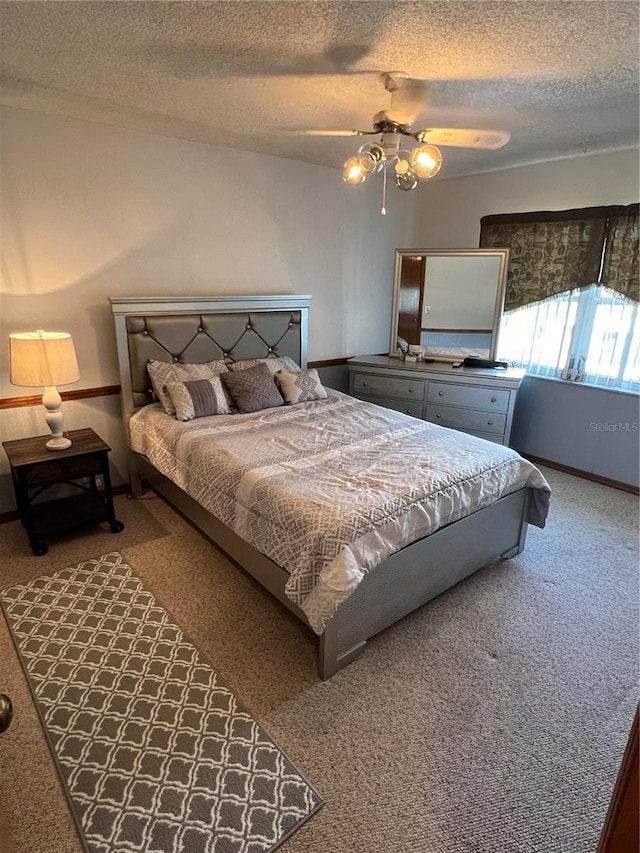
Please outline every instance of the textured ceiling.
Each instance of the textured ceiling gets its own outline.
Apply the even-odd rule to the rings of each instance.
[[[542,160],[639,144],[638,3],[601,0],[442,2],[341,2],[279,2],[93,2],[0,2],[0,74],[2,103],[166,135],[338,167],[359,145],[356,139],[297,136],[289,132],[298,129],[370,129],[374,113],[389,107],[390,99],[380,80],[380,71],[398,70],[432,82],[430,102],[412,127],[496,128],[511,131],[511,142],[497,152],[444,148],[443,178]]]

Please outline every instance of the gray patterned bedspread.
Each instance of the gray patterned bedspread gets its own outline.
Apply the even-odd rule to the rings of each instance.
[[[244,415],[220,415],[181,423],[166,415],[157,403],[143,408],[130,419],[131,446],[232,530],[291,574],[285,594],[303,609],[314,631],[321,633],[328,620],[370,569],[404,546],[525,486],[533,489],[529,521],[543,528],[549,504],[550,489],[540,471],[511,449],[330,391],[328,399]]]

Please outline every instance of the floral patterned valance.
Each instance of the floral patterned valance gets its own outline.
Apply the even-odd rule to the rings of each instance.
[[[583,289],[598,282],[638,302],[638,204],[627,207],[599,207],[576,210],[487,216],[481,219],[480,246],[486,248],[509,248],[510,254],[504,310],[510,310],[544,300],[556,295],[576,289]]]
[[[637,302],[640,302],[639,279],[640,232],[639,226],[638,204],[628,208],[621,208],[611,209],[618,211],[610,216],[608,226],[600,283],[612,289]]]

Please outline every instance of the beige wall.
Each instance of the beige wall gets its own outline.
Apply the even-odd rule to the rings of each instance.
[[[0,398],[28,395],[37,392],[8,384],[8,334],[12,331],[37,328],[60,329],[73,333],[82,374],[76,389],[118,384],[113,326],[107,298],[115,295],[311,293],[309,359],[318,360],[386,349],[390,319],[394,251],[413,224],[415,195],[396,192],[388,201],[388,216],[379,216],[379,185],[348,188],[333,169],[11,108],[2,109],[1,165]],[[65,404],[66,427],[92,426],[114,445],[115,481],[127,479],[117,397]],[[46,432],[41,408],[0,410],[0,431],[3,440]],[[0,513],[13,505],[5,455],[0,453]]]
[[[492,172],[463,178],[437,181],[420,188],[417,200],[416,218],[411,248],[471,248],[478,247],[481,217],[492,214],[530,211],[567,209],[603,205],[637,203],[639,198],[639,149],[628,149],[604,154],[596,154]]]
[[[370,348],[371,327],[378,333],[380,304],[390,303],[394,248],[413,220],[414,196],[396,192],[387,217],[380,217],[376,187],[347,188],[336,170],[15,109],[2,110],[2,206],[1,353],[0,397],[16,393],[6,381],[6,332],[25,327],[58,327],[72,332],[81,364],[80,388],[117,383],[114,341],[107,297],[111,295],[269,293],[309,293],[313,296],[310,320],[310,359],[319,359],[353,354]]]

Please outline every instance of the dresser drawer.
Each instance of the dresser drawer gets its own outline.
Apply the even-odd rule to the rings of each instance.
[[[79,457],[44,462],[31,465],[26,472],[26,478],[29,486],[40,485],[96,475],[103,472],[102,458],[98,453]]]
[[[510,391],[492,389],[463,385],[439,383],[429,383],[428,394],[428,402],[433,403],[479,409],[491,412],[508,412],[510,397]]]
[[[369,397],[366,395],[359,395],[359,399],[415,417],[421,419],[423,414],[423,402],[406,401],[395,399],[376,397]]]
[[[489,433],[470,430],[464,430],[469,434],[485,440],[504,445],[508,446],[508,442],[505,440],[505,436],[501,434],[495,434]]]
[[[470,409],[458,408],[451,406],[442,406],[427,404],[426,420],[445,426],[465,430],[503,435],[506,427],[506,415],[498,414]]]
[[[360,397],[364,395],[377,395],[390,398],[396,398],[406,400],[424,400],[425,390],[425,381],[419,379],[415,381],[373,374],[365,374],[355,373],[353,379],[353,385],[354,393]]]

